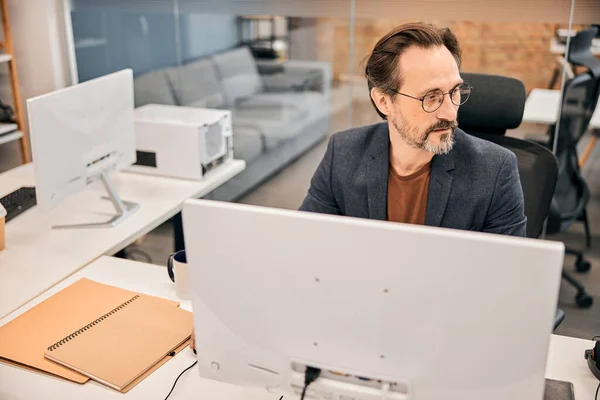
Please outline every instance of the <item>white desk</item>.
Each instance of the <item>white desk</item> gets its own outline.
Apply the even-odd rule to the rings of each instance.
[[[546,373],[546,378],[572,382],[574,386],[575,400],[594,400],[595,391],[599,383],[588,367],[587,362],[584,358],[584,353],[586,349],[593,348],[594,343],[592,341],[573,338],[564,336],[552,335],[550,343]]]
[[[124,398],[128,400],[139,399],[164,399],[179,373],[194,362],[195,357],[189,349],[185,349],[171,360],[125,395],[113,391],[93,382],[80,385],[0,363],[0,398],[4,400],[29,399],[85,399]],[[78,279],[84,277],[101,282],[148,294],[176,300],[174,286],[169,280],[165,268],[111,257],[102,257],[97,260],[11,314],[0,321],[1,326]],[[576,339],[553,335],[551,339],[546,374],[546,378],[569,381],[574,384],[576,400],[589,400],[593,398],[598,382],[589,370],[583,356],[584,350],[593,347],[592,341]],[[267,396],[264,391],[251,391],[234,386],[200,378],[197,369],[193,368],[180,379],[170,399],[251,399],[278,400],[278,396]],[[189,310],[190,302],[182,302],[182,307]]]
[[[546,124],[550,125],[555,123],[558,119],[560,103],[560,90],[538,89],[533,89],[526,100],[523,118],[523,122]],[[590,129],[600,129],[600,102],[594,113],[590,122]]]
[[[0,363],[0,400],[66,399],[126,399],[131,400],[164,399],[178,375],[195,361],[195,356],[189,348],[181,352],[125,395],[107,388],[92,381],[82,385],[12,366]],[[170,299],[177,300],[174,286],[169,279],[165,267],[105,256],[95,261],[0,321],[1,326],[68,285],[83,277],[135,291]],[[197,368],[193,368],[180,378],[174,391],[169,399],[187,399],[234,400],[239,399],[276,400],[280,397],[268,397],[261,390],[260,395],[247,389],[199,377]],[[191,310],[190,301],[180,303],[182,308]]]
[[[103,186],[98,182],[47,213],[43,213],[36,206],[6,224],[6,249],[0,253],[0,319],[76,271],[102,255],[112,255],[181,211],[182,204],[186,199],[202,197],[245,169],[245,161],[233,160],[208,173],[202,181],[182,180],[123,172],[114,174],[111,178],[121,198],[139,203],[140,208],[121,224],[113,228],[55,230],[50,226],[56,224],[91,222],[108,219],[107,215],[114,212],[113,204],[99,197],[105,194]],[[0,175],[0,197],[23,185],[35,185],[33,167],[29,163]]]

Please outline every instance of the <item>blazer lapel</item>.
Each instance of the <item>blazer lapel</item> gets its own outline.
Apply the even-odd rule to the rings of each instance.
[[[453,178],[448,172],[454,169],[454,164],[452,152],[448,154],[434,156],[432,160],[430,184],[429,183],[427,206],[426,212],[425,225],[432,226],[440,226],[442,218],[444,214],[450,194]]]
[[[381,124],[380,128],[374,132],[373,137],[369,151],[367,155],[368,160],[367,165],[367,172],[366,176],[367,180],[368,204],[369,218],[377,220],[387,220],[387,214],[388,177],[389,169],[389,134],[387,124]]]

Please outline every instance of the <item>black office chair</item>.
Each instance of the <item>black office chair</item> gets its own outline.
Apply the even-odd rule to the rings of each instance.
[[[566,58],[569,70],[574,71],[574,66],[583,66],[589,69],[591,65],[597,65],[598,61],[591,51],[592,41],[595,37],[600,37],[600,25],[591,25],[588,29],[577,32],[570,40],[569,50]],[[562,70],[561,66],[557,65],[552,76],[548,89],[553,89],[562,74]],[[572,76],[573,72],[570,73]],[[559,58],[559,63],[561,59]]]
[[[588,69],[596,79],[600,77],[600,61],[592,54],[591,47],[591,42],[592,38],[588,40],[586,37],[587,50],[585,55],[581,56],[578,55],[571,61],[577,64],[588,68]],[[600,139],[600,129],[594,129],[589,133],[592,135],[579,161],[580,168],[583,168],[586,162]],[[596,33],[595,37],[600,39],[600,24],[596,24],[591,26],[591,27],[596,29]]]
[[[547,233],[552,234],[564,232],[576,221],[583,222],[585,231],[586,248],[591,247],[591,237],[587,206],[590,196],[589,188],[581,173],[578,160],[577,145],[582,136],[586,133],[593,113],[598,102],[598,96],[600,92],[600,78],[593,76],[592,72],[587,71],[568,81],[564,88],[562,109],[556,138],[552,137],[548,145],[553,146],[556,139],[556,153],[559,163],[559,176],[555,195],[551,207],[548,220]],[[566,252],[576,256],[575,268],[579,272],[587,272],[591,266],[584,256],[583,252],[568,247]],[[578,290],[577,304],[581,307],[589,307],[591,300],[585,293],[582,286],[572,278],[567,278]]]
[[[589,199],[589,189],[581,174],[577,150],[577,145],[588,129],[592,115],[597,105],[600,91],[600,62],[591,52],[592,40],[600,34],[596,25],[579,33],[571,41],[568,57],[569,63],[587,68],[587,70],[567,82],[564,87],[561,117],[558,134],[554,135],[556,126],[552,126],[549,131],[548,147],[553,148],[555,138],[557,141],[556,152],[561,168],[555,201],[551,209],[549,221],[549,233],[555,233],[564,232],[575,221],[583,222],[586,236],[586,248],[591,247],[591,238],[589,222],[587,211],[587,203]],[[575,268],[579,272],[587,272],[590,268],[590,263],[584,259],[583,252],[568,248],[567,252],[576,256]]]
[[[582,66],[593,72],[593,74],[597,76],[600,71],[600,61],[592,54],[592,40],[597,37],[600,37],[600,31],[597,25],[593,25],[589,28],[578,32],[575,36],[571,38],[569,48],[569,53],[567,56],[567,61],[576,66]]]
[[[558,174],[558,166],[556,158],[547,148],[539,144],[526,140],[505,136],[507,129],[513,129],[519,126],[522,120],[525,101],[525,87],[521,81],[511,78],[491,75],[463,73],[462,78],[474,87],[469,102],[460,107],[458,115],[459,126],[468,133],[495,143],[511,150],[517,157],[520,178],[524,196],[525,206],[525,213],[528,219],[527,228],[527,237],[536,238],[542,233],[545,221],[549,211],[554,193]]]
[[[513,151],[517,157],[520,178],[524,196],[525,206],[525,213],[528,219],[527,230],[527,237],[536,238],[543,232],[544,223],[551,205],[558,174],[558,166],[556,158],[547,148],[539,144],[526,140],[504,136],[507,129],[513,129],[519,126],[522,120],[525,98],[525,88],[521,81],[510,78],[480,74],[462,73],[462,77],[473,86],[473,92],[469,101],[460,107],[458,115],[459,126],[468,133],[500,145]],[[555,329],[564,318],[564,312],[558,309],[555,324]]]

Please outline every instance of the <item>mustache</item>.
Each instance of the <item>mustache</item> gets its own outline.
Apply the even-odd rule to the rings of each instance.
[[[423,143],[425,143],[428,139],[431,133],[436,130],[441,129],[451,129],[454,131],[458,126],[458,122],[456,121],[451,121],[443,120],[433,125],[428,129],[423,137],[422,142]]]
[[[458,126],[458,122],[456,121],[452,121],[442,120],[444,121],[440,121],[429,128],[427,131],[428,134],[436,130],[443,129],[450,129],[455,130]]]

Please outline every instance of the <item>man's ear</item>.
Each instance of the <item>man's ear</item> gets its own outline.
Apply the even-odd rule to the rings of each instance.
[[[387,116],[391,115],[391,109],[392,105],[391,102],[391,98],[381,90],[375,87],[371,89],[370,95],[373,101],[381,113]]]

